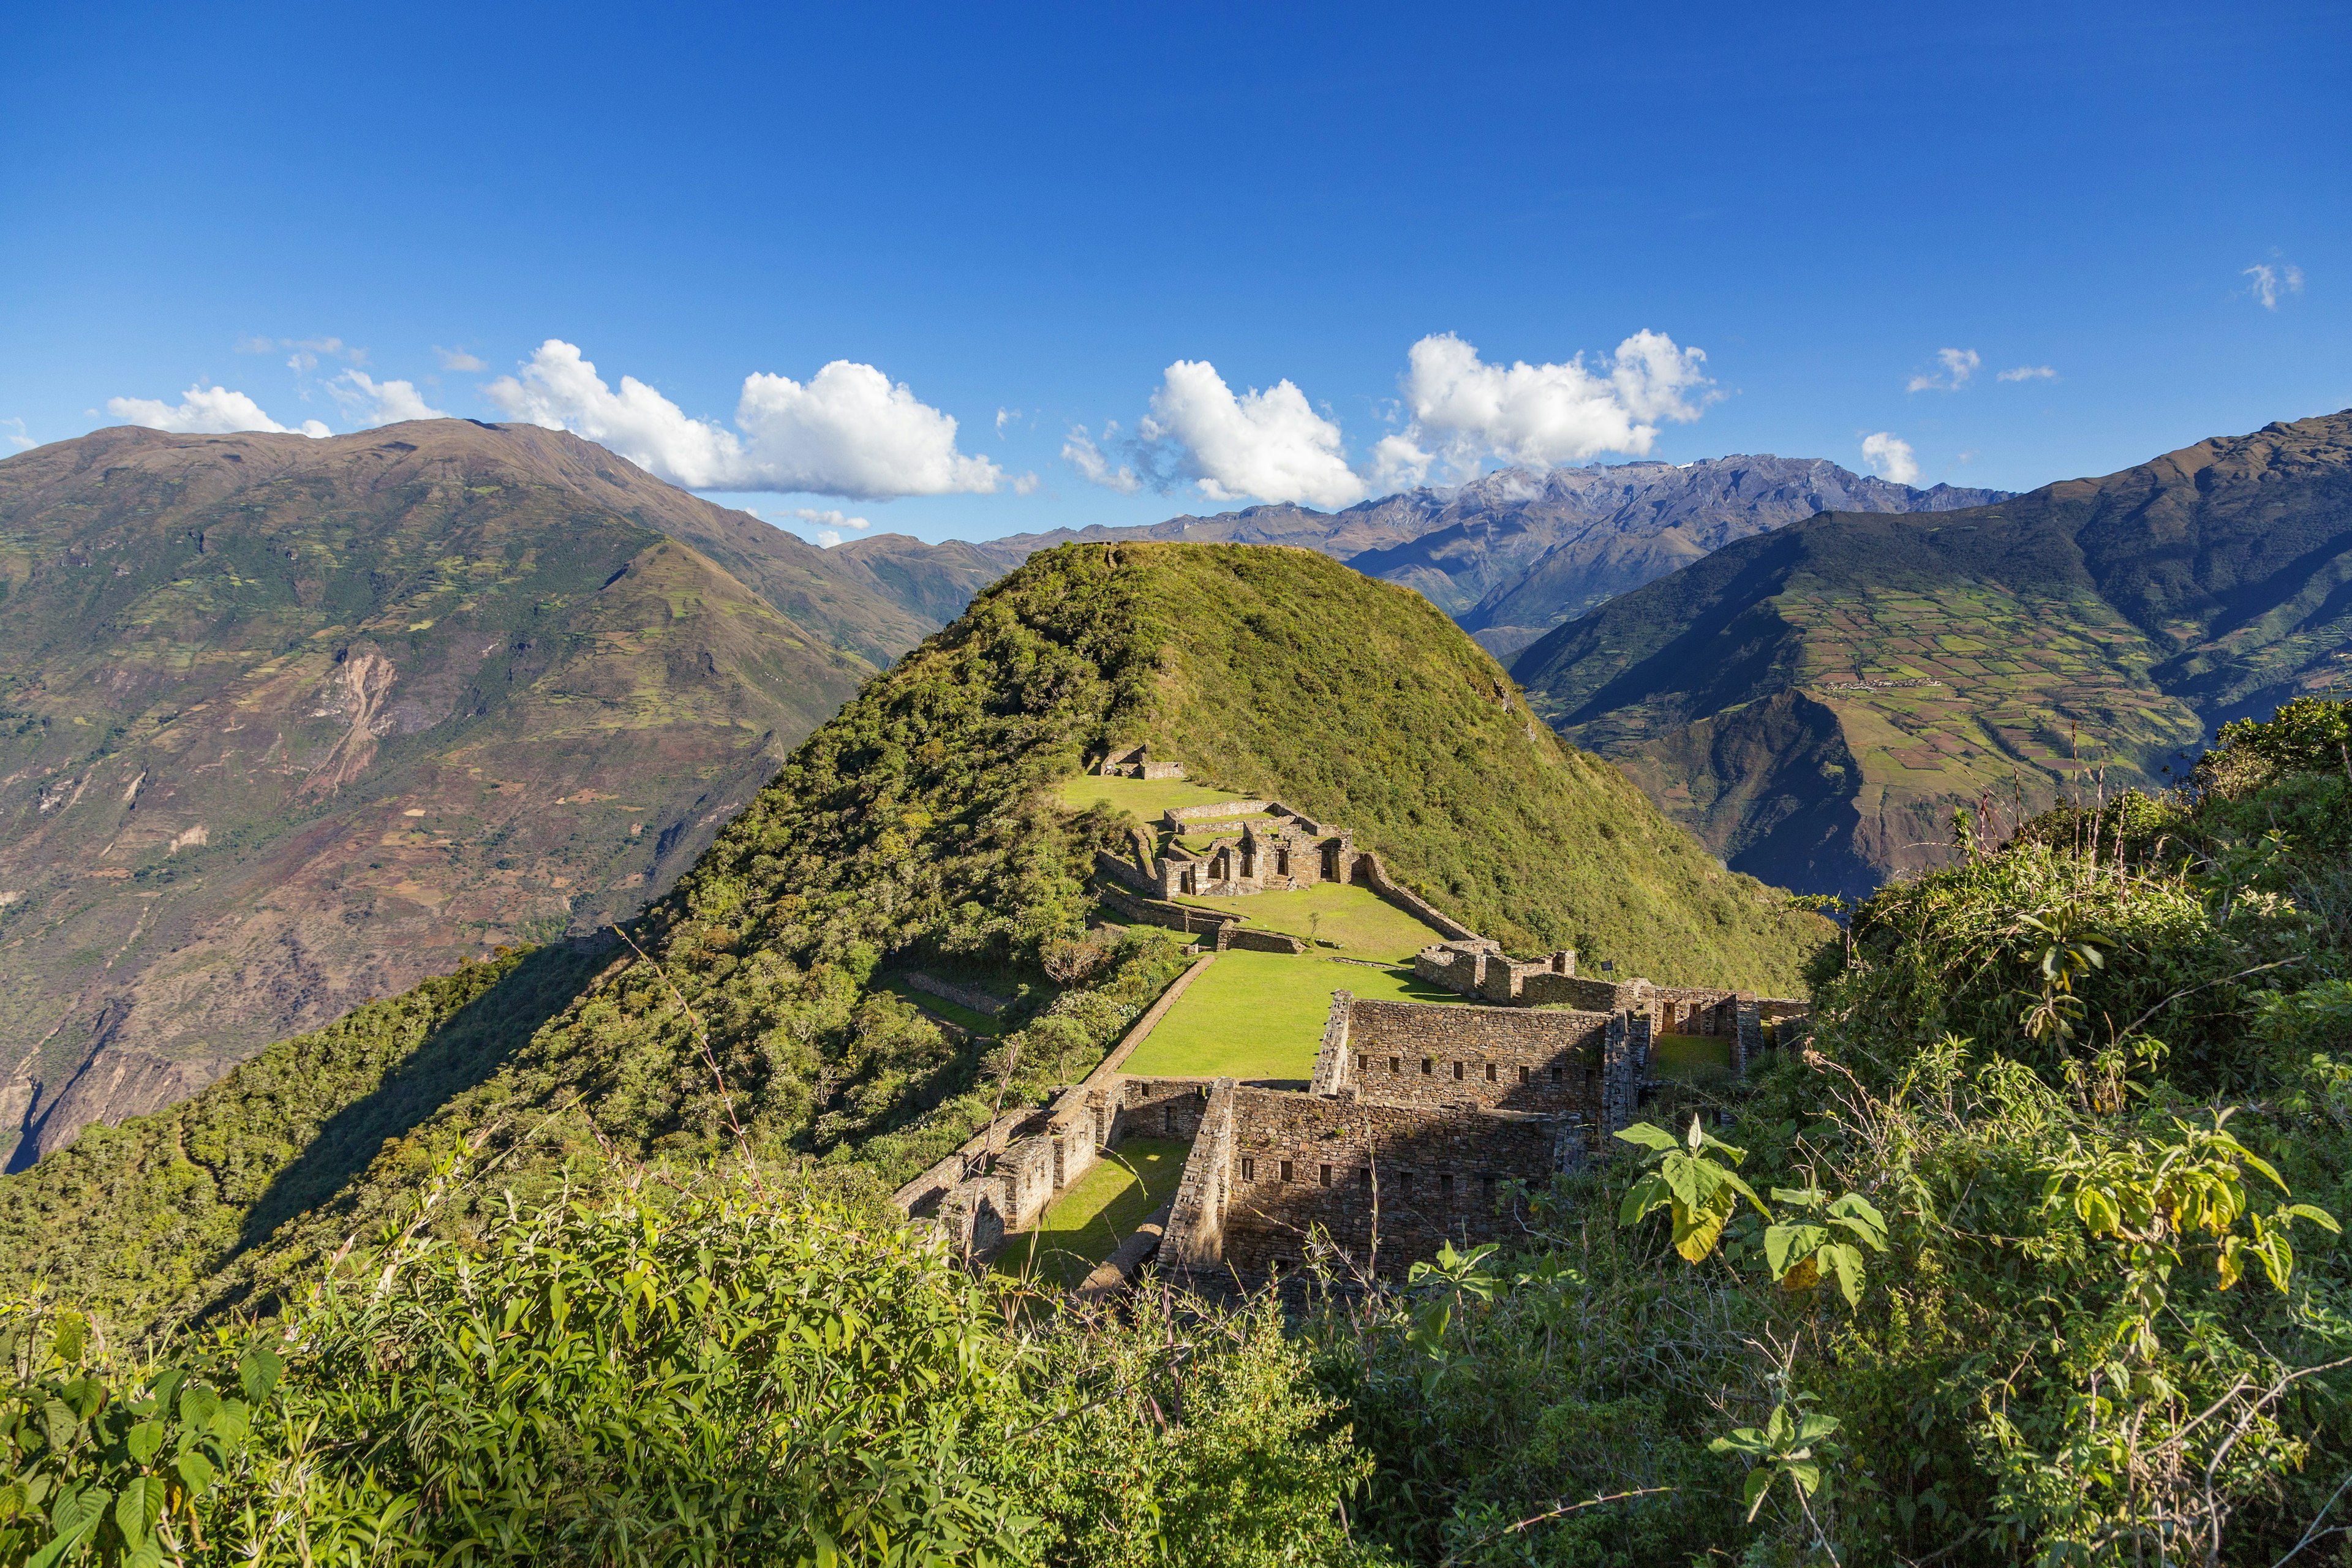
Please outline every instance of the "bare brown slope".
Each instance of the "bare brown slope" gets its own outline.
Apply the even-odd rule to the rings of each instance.
[[[670,489],[590,444],[557,432],[435,420],[341,438],[107,430],[0,462],[0,1160],[58,1146],[84,1123],[169,1104],[269,1040],[316,1026],[506,941],[537,940],[632,910],[666,884],[875,666],[913,638],[918,625],[777,530]]]

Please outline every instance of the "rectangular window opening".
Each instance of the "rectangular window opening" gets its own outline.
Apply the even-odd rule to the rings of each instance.
[[[1284,1183],[1290,1183],[1293,1179],[1293,1163],[1288,1160],[1284,1160],[1279,1163],[1279,1180]]]
[[[1400,1075],[1401,1071],[1401,1058],[1393,1056],[1389,1058],[1389,1070],[1392,1076]]]
[[[1453,1063],[1453,1076],[1455,1081],[1462,1081],[1465,1077],[1465,1064],[1461,1061],[1457,1060]]]
[[[1421,1064],[1421,1070],[1423,1076],[1431,1076],[1433,1071],[1433,1058],[1423,1058]]]
[[[1497,1081],[1497,1065],[1492,1062],[1486,1063],[1485,1074],[1486,1081],[1492,1083]]]
[[[1319,1173],[1318,1184],[1326,1189],[1331,1186],[1332,1166],[1327,1163],[1319,1165]]]
[[[1255,1158],[1244,1157],[1240,1162],[1241,1179],[1245,1182],[1255,1181]]]
[[[1524,1084],[1529,1082],[1531,1076],[1531,1068],[1522,1064],[1517,1070],[1517,1079],[1519,1083]]]

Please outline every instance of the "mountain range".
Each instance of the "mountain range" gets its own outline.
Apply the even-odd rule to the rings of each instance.
[[[1328,513],[1293,504],[1264,505],[1208,517],[1183,516],[1146,527],[1065,530],[931,546],[898,534],[851,540],[830,551],[868,571],[872,586],[912,612],[953,614],[982,584],[1056,543],[1141,540],[1286,544],[1315,549],[1374,577],[1412,586],[1498,657],[1508,657],[1553,627],[1728,543],[1830,510],[1880,512],[1942,511],[1998,500],[2005,492],[1940,485],[1924,490],[1852,472],[1826,460],[1737,455],[1676,466],[1654,461],[1546,470],[1504,468],[1458,487],[1416,489]]]
[[[1736,542],[1557,628],[1517,656],[1512,670],[1538,711],[1574,742],[1616,759],[1658,804],[1738,868],[1784,886],[1856,894],[1951,856],[1953,808],[1992,809],[2006,823],[2060,796],[2157,784],[2221,722],[2269,713],[2289,698],[2342,689],[2352,671],[2352,411],[2203,441],[2105,478],[2071,479],[1990,504],[1917,517],[1834,511]]]
[[[669,884],[799,743],[871,675],[937,626],[873,589],[870,574],[758,521],[677,490],[583,439],[534,427],[436,419],[320,441],[296,435],[180,435],[119,427],[0,462],[0,1160],[20,1165],[99,1117],[110,1120],[180,1100],[255,1049],[507,943],[539,942],[629,915]]]

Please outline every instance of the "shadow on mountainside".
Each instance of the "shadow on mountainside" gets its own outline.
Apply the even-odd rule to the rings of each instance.
[[[617,947],[616,939],[606,936],[549,944],[527,955],[494,985],[457,1010],[370,1092],[334,1114],[299,1155],[276,1176],[247,1214],[236,1242],[218,1266],[224,1267],[265,1242],[284,1222],[324,1204],[366,1170],[389,1141],[406,1135],[453,1099],[489,1079],[544,1024],[571,1002]]]

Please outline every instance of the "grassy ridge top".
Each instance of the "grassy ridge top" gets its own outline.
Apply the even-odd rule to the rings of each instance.
[[[632,933],[646,955],[599,973],[558,1004],[521,994],[503,1018],[498,986],[391,1041],[289,1042],[264,1054],[267,1070],[310,1051],[312,1102],[299,1122],[226,1084],[194,1101],[168,1138],[137,1125],[0,1184],[0,1230],[27,1238],[7,1279],[56,1271],[67,1247],[98,1259],[79,1275],[83,1294],[132,1320],[267,1290],[355,1235],[364,1239],[461,1147],[519,1191],[551,1183],[567,1152],[615,1149],[644,1160],[704,1160],[733,1142],[713,1064],[762,1159],[813,1163],[815,1178],[871,1194],[940,1158],[992,1111],[1080,1075],[1181,966],[1165,933],[1088,935],[1092,854],[1124,842],[1126,816],[1066,807],[1061,790],[1088,750],[1135,738],[1171,747],[1207,779],[1277,795],[1350,826],[1402,876],[1472,921],[1535,948],[1572,941],[1665,980],[1701,977],[1787,990],[1825,927],[1717,868],[1606,764],[1568,751],[1532,721],[1485,655],[1422,600],[1303,551],[1156,545],[1068,548],[1042,554],[865,689],[810,739]],[[373,1157],[266,1235],[247,1220],[268,1174],[302,1157],[307,1133],[438,1043],[461,1015],[479,1043],[410,1089]],[[952,1038],[879,983],[885,960],[965,978],[1013,1001],[997,1043]],[[158,1236],[194,1249],[190,1262],[152,1280],[110,1259]],[[219,1208],[198,1237],[178,1226],[196,1190]],[[446,1203],[446,1224],[464,1227],[478,1194]]]

